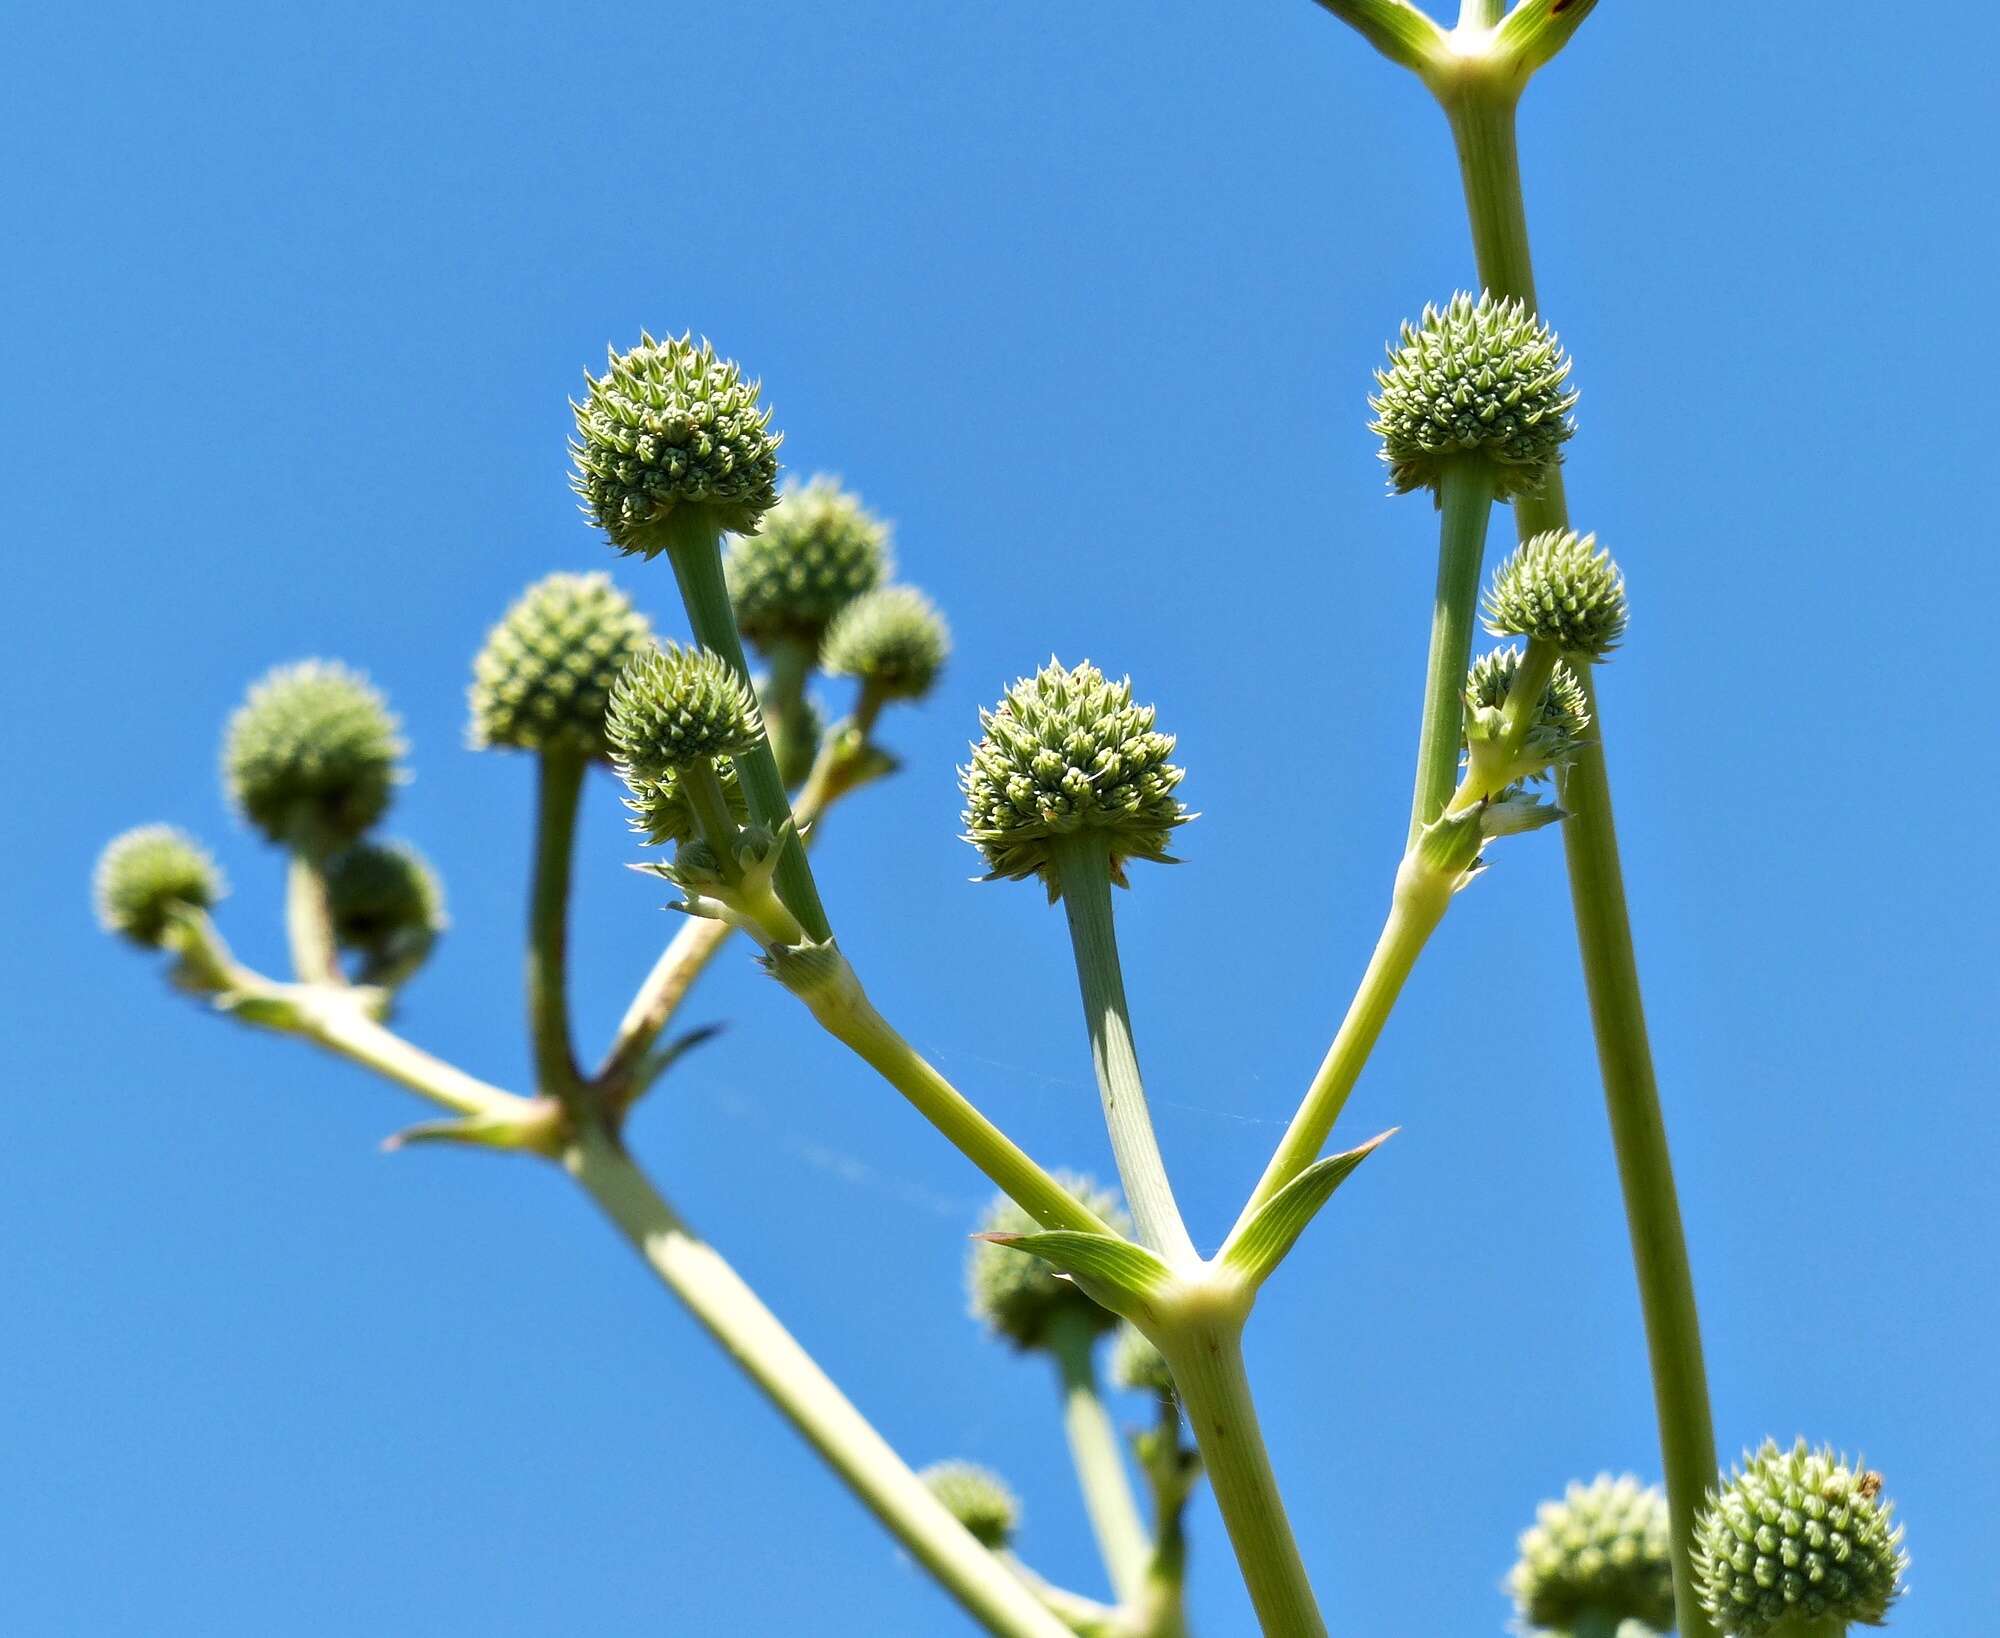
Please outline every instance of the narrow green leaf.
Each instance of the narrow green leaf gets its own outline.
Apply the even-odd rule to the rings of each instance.
[[[504,1152],[528,1152],[553,1157],[561,1149],[562,1129],[559,1106],[550,1101],[536,1100],[534,1113],[525,1117],[478,1115],[418,1123],[386,1138],[381,1147],[389,1153],[411,1145],[441,1143],[486,1148]]]
[[[1224,1249],[1222,1260],[1247,1278],[1253,1288],[1261,1284],[1282,1261],[1316,1213],[1359,1165],[1395,1132],[1393,1127],[1353,1150],[1320,1159],[1297,1176],[1268,1200],[1260,1211]]]
[[[1523,0],[1499,25],[1496,44],[1500,53],[1517,63],[1523,80],[1553,59],[1593,8],[1597,0]]]
[[[1125,1319],[1146,1308],[1152,1295],[1172,1277],[1165,1263],[1150,1250],[1119,1237],[1071,1230],[1053,1230],[1030,1234],[986,1233],[973,1237],[1037,1256],[1074,1281],[1094,1302]]]
[[[1402,0],[1317,0],[1324,9],[1356,30],[1359,34],[1385,56],[1422,74],[1446,52],[1443,30],[1430,16]]]

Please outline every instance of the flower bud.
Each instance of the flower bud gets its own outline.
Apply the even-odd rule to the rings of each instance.
[[[1476,457],[1491,470],[1497,499],[1538,490],[1574,427],[1569,415],[1578,395],[1565,384],[1572,364],[1553,335],[1520,301],[1459,293],[1441,310],[1427,305],[1419,325],[1403,324],[1399,341],[1389,349],[1389,367],[1376,373],[1379,392],[1368,401],[1376,416],[1369,428],[1381,437],[1394,492],[1439,487],[1446,464],[1457,458]]]
[[[1022,1350],[1046,1346],[1052,1324],[1065,1317],[1079,1319],[1094,1331],[1106,1331],[1118,1324],[1117,1317],[1094,1302],[1075,1283],[1056,1274],[1041,1258],[1008,1246],[975,1239],[967,1263],[970,1314]],[[1057,1178],[1076,1198],[1119,1234],[1130,1235],[1131,1225],[1116,1196],[1085,1175],[1058,1172]],[[979,1224],[981,1233],[1030,1234],[1040,1232],[1042,1225],[1008,1196],[996,1196]]]
[[[918,1474],[940,1503],[978,1542],[990,1550],[999,1551],[1009,1546],[1018,1524],[1019,1502],[1005,1483],[993,1471],[969,1462],[955,1460],[935,1463]]]
[[[610,754],[604,725],[610,692],[626,662],[654,646],[650,626],[606,575],[557,573],[528,588],[493,629],[475,661],[470,699],[472,744],[477,748],[503,747],[600,759]]]
[[[1713,1496],[1696,1524],[1695,1569],[1704,1607],[1722,1631],[1740,1638],[1789,1633],[1794,1625],[1825,1620],[1877,1626],[1899,1593],[1908,1558],[1900,1549],[1903,1530],[1892,1522],[1893,1504],[1881,1498],[1881,1475],[1846,1465],[1830,1448],[1811,1450],[1802,1438],[1789,1451],[1768,1440]]]
[[[1593,535],[1554,530],[1537,534],[1521,545],[1496,571],[1485,600],[1487,629],[1495,635],[1524,637],[1548,643],[1565,653],[1599,661],[1615,648],[1627,625],[1627,600],[1623,575]]]
[[[343,850],[327,863],[325,875],[329,909],[336,946],[361,957],[363,983],[400,984],[426,959],[437,937],[448,925],[440,881],[422,855],[408,843],[380,844],[364,841]]]
[[[1137,1392],[1170,1395],[1175,1391],[1172,1376],[1158,1348],[1128,1320],[1119,1324],[1110,1362],[1111,1377],[1122,1387]]]
[[[227,893],[224,879],[208,853],[183,832],[166,824],[150,824],[128,830],[109,843],[100,855],[93,877],[93,897],[100,926],[141,945],[156,947],[163,943],[175,912],[209,910]]]
[[[256,684],[229,723],[223,756],[228,797],[246,819],[273,841],[325,852],[358,838],[381,817],[401,776],[398,763],[405,749],[383,698],[360,676],[337,663],[311,660],[273,670]]]
[[[572,486],[583,501],[586,515],[620,551],[652,557],[679,541],[717,538],[725,532],[752,534],[775,501],[780,435],[769,431],[770,411],[759,406],[759,384],[742,380],[737,364],[719,358],[706,340],[696,344],[689,335],[657,341],[643,331],[639,345],[624,354],[612,350],[604,376],[589,377],[583,403],[572,403],[575,419]]]
[[[1087,661],[1072,671],[1053,660],[1036,676],[1017,681],[995,709],[981,712],[983,735],[961,775],[968,838],[986,858],[990,879],[1021,879],[1037,874],[1056,891],[1050,843],[1054,837],[1086,833],[1102,837],[1111,854],[1113,880],[1123,882],[1122,861],[1128,857],[1174,863],[1164,849],[1172,831],[1192,817],[1174,795],[1184,771],[1167,760],[1176,741],[1154,728],[1155,709],[1134,704],[1129,679],[1114,684]]]
[[[1510,645],[1478,657],[1467,676],[1463,736],[1468,760],[1467,777],[1481,794],[1494,795],[1522,779],[1539,779],[1551,768],[1565,763],[1581,744],[1590,723],[1589,705],[1573,670],[1558,660],[1519,746],[1511,758],[1500,757],[1505,711],[1524,656],[1520,646]]]
[[[735,670],[712,651],[669,643],[646,650],[628,662],[612,688],[607,714],[607,733],[620,774],[630,780],[669,780],[700,760],[718,761],[746,753],[755,747],[764,732],[754,694]]]
[[[950,633],[946,622],[930,599],[912,586],[889,586],[867,593],[845,606],[828,626],[820,653],[821,666],[829,675],[855,677],[880,700],[918,699],[929,693],[950,652]]]
[[[1601,1475],[1589,1485],[1572,1482],[1561,1500],[1545,1502],[1537,1509],[1537,1523],[1520,1537],[1520,1557],[1507,1582],[1525,1628],[1566,1631],[1594,1615],[1611,1625],[1632,1619],[1660,1632],[1673,1628],[1675,1615],[1668,1508],[1664,1493],[1658,1487],[1642,1487],[1635,1478]]]
[[[677,774],[652,779],[620,768],[629,792],[623,804],[632,813],[631,828],[645,836],[647,845],[685,843],[699,834],[698,818]],[[741,826],[748,818],[747,802],[732,764],[723,763],[717,769],[732,821]]]
[[[817,650],[830,621],[850,602],[880,585],[891,570],[887,527],[831,477],[819,476],[800,486],[787,488],[765,519],[762,532],[733,540],[724,563],[732,605],[744,639],[766,650],[783,641],[797,641],[810,653]]]

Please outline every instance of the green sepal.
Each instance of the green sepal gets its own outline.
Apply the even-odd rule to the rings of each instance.
[[[536,1098],[528,1115],[474,1115],[417,1123],[383,1140],[382,1149],[390,1153],[411,1145],[435,1143],[455,1144],[516,1153],[525,1152],[553,1158],[561,1153],[567,1132],[561,1108],[554,1100]]]
[[[1222,1250],[1221,1261],[1243,1276],[1253,1290],[1260,1286],[1284,1259],[1317,1212],[1364,1160],[1398,1130],[1392,1127],[1353,1150],[1319,1159],[1272,1196]]]
[[[1151,1298],[1174,1278],[1165,1263],[1152,1251],[1120,1237],[1071,1230],[1051,1230],[1030,1234],[982,1233],[973,1238],[1037,1256],[1073,1282],[1103,1308],[1128,1320],[1151,1311]]]

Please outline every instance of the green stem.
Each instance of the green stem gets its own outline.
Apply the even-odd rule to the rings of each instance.
[[[1463,733],[1463,697],[1476,615],[1485,541],[1495,489],[1491,466],[1477,458],[1461,458],[1446,465],[1440,485],[1440,548],[1409,838],[1413,843],[1419,831],[1442,813],[1456,786]]]
[[[1589,1610],[1583,1612],[1571,1622],[1562,1638],[1618,1638],[1618,1630],[1622,1623],[1620,1617],[1597,1610]]]
[[[1056,838],[1050,848],[1065,905],[1105,1119],[1121,1180],[1142,1242],[1172,1263],[1190,1264],[1198,1260],[1176,1202],[1153,1128],[1138,1065],[1116,941],[1107,847],[1102,837],[1085,834]]]
[[[296,845],[290,855],[287,874],[286,925],[290,953],[296,975],[302,982],[345,987],[348,981],[339,961],[324,869],[318,854]]]
[[[780,638],[771,643],[766,652],[769,668],[763,698],[763,713],[775,760],[780,768],[790,765],[790,753],[786,741],[797,734],[801,719],[806,683],[816,655],[811,646],[794,638]]]
[[[349,994],[291,991],[297,1008],[295,1031],[318,1044],[458,1114],[513,1120],[524,1120],[535,1108],[534,1102],[480,1080],[409,1042],[366,1015]]]
[[[1562,827],[1570,877],[1572,905],[1648,1342],[1670,1512],[1676,1598],[1681,1638],[1716,1638],[1716,1630],[1699,1605],[1693,1573],[1694,1520],[1716,1471],[1713,1428],[1693,1284],[1640,992],[1604,752],[1603,721],[1588,666],[1579,671],[1595,729],[1560,781],[1560,799],[1571,815]],[[1538,312],[1514,127],[1514,97],[1471,83],[1461,95],[1444,97],[1459,155],[1480,278],[1495,295],[1518,297]],[[1546,529],[1569,527],[1561,473],[1552,470],[1541,492],[1515,500],[1516,529],[1523,540]]]
[[[527,1009],[537,1087],[546,1094],[571,1103],[580,1089],[581,1080],[574,1052],[567,995],[567,917],[575,827],[586,763],[580,756],[547,753],[538,758],[537,820],[526,971]]]
[[[1497,795],[1511,781],[1508,774],[1536,720],[1542,698],[1546,694],[1561,655],[1551,643],[1529,641],[1511,683],[1502,713],[1501,732],[1496,742],[1472,750],[1459,785],[1445,809],[1446,816],[1455,817]]]
[[[1064,1429],[1095,1538],[1117,1601],[1128,1605],[1141,1593],[1153,1550],[1132,1489],[1120,1439],[1103,1402],[1093,1354],[1100,1332],[1088,1316],[1067,1310],[1053,1326],[1046,1342],[1058,1368],[1062,1390]]]

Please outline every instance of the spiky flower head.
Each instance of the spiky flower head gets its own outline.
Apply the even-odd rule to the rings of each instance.
[[[787,487],[765,519],[762,531],[733,540],[725,560],[725,572],[737,622],[745,639],[766,650],[779,642],[794,641],[815,652],[830,621],[850,602],[880,585],[891,571],[888,528],[832,477],[818,476],[802,485]]]
[[[1170,1370],[1157,1347],[1129,1321],[1120,1322],[1110,1361],[1112,1379],[1129,1390],[1165,1395],[1173,1394],[1175,1390]]]
[[[968,1259],[967,1278],[970,1314],[1022,1350],[1048,1346],[1053,1326],[1066,1321],[1097,1333],[1117,1325],[1117,1317],[1099,1306],[1071,1281],[1056,1274],[1041,1258],[1013,1247],[975,1239]],[[1130,1220],[1114,1194],[1086,1175],[1058,1172],[1058,1181],[1104,1222],[1122,1235],[1131,1233]],[[979,1226],[982,1233],[1025,1235],[1040,1232],[1041,1224],[1010,1198],[1001,1194],[992,1201]]]
[[[1570,1483],[1562,1499],[1540,1504],[1535,1525],[1520,1537],[1520,1557],[1508,1580],[1523,1623],[1533,1628],[1567,1631],[1591,1614],[1615,1623],[1632,1619],[1661,1632],[1674,1626],[1675,1612],[1667,1502],[1659,1487],[1644,1487],[1634,1477],[1601,1475],[1590,1484]]]
[[[1788,1451],[1769,1441],[1745,1459],[1701,1514],[1696,1525],[1695,1570],[1704,1606],[1721,1630],[1740,1638],[1789,1633],[1794,1625],[1822,1619],[1877,1626],[1898,1594],[1907,1559],[1901,1549],[1902,1529],[1892,1521],[1893,1504],[1881,1497],[1881,1475],[1846,1463],[1829,1448],[1810,1449],[1802,1438]]]
[[[960,771],[967,839],[985,855],[990,879],[1022,879],[1039,873],[1053,894],[1058,890],[1050,845],[1055,838],[1086,833],[1101,838],[1110,850],[1113,880],[1123,882],[1122,862],[1129,857],[1174,863],[1165,847],[1174,829],[1192,817],[1174,795],[1184,771],[1168,760],[1176,740],[1154,728],[1155,708],[1134,704],[1130,679],[1114,683],[1087,661],[1072,670],[1053,660],[1035,676],[1017,681],[994,709],[981,711],[982,739],[973,746],[972,761]]]
[[[1011,1490],[998,1475],[983,1467],[960,1459],[931,1464],[918,1475],[940,1503],[977,1541],[990,1550],[999,1551],[1010,1544],[1018,1524],[1019,1502]]]
[[[447,923],[442,887],[434,871],[418,850],[404,842],[383,844],[363,840],[328,860],[325,872],[328,902],[336,945],[361,957],[363,982],[393,984],[420,966]]]
[[[755,696],[738,671],[710,650],[667,643],[648,648],[628,661],[612,688],[607,714],[607,734],[620,772],[628,778],[659,780],[676,776],[699,760],[718,761],[750,751],[764,732]]]
[[[743,380],[736,363],[719,358],[706,339],[697,343],[688,335],[658,340],[643,331],[639,345],[622,354],[612,349],[604,375],[589,377],[584,401],[572,404],[577,434],[571,442],[572,482],[588,516],[622,552],[653,556],[682,541],[711,541],[726,532],[752,534],[775,501],[780,435],[769,430],[771,410],[759,406],[760,384]]]
[[[1479,656],[1468,673],[1464,699],[1470,712],[1504,709],[1525,653],[1518,645],[1510,645]],[[1589,706],[1578,678],[1567,665],[1559,661],[1543,694],[1534,726],[1557,730],[1571,737],[1580,735],[1590,726]]]
[[[165,824],[149,824],[126,831],[108,844],[101,854],[93,875],[93,898],[100,926],[146,947],[161,945],[176,912],[211,909],[226,893],[224,879],[209,854],[181,830]]]
[[[491,632],[475,661],[470,699],[472,744],[476,747],[504,747],[597,758],[609,755],[605,718],[610,692],[626,662],[653,646],[650,624],[604,574],[556,573],[528,588]]]
[[[225,784],[229,798],[247,820],[273,841],[326,851],[358,838],[384,814],[400,776],[398,762],[405,748],[382,696],[361,676],[334,662],[310,660],[275,669],[255,684],[228,724],[224,753]]]
[[[1369,428],[1383,439],[1382,455],[1396,493],[1438,487],[1448,462],[1477,457],[1490,469],[1498,498],[1538,490],[1574,427],[1569,415],[1578,395],[1565,384],[1572,364],[1555,337],[1519,300],[1458,294],[1442,310],[1427,305],[1419,324],[1404,323],[1398,342],[1389,349],[1389,367],[1376,373],[1379,392],[1368,400],[1376,415]]]
[[[820,665],[829,675],[855,677],[880,700],[917,699],[929,693],[950,652],[950,632],[944,617],[925,594],[911,586],[886,586],[864,594],[839,611],[827,629],[820,651]]]
[[[1496,635],[1519,636],[1550,643],[1564,652],[1597,661],[1613,650],[1626,629],[1628,609],[1624,577],[1606,550],[1599,548],[1594,535],[1552,529],[1529,538],[1497,568],[1484,601],[1487,629]]]

